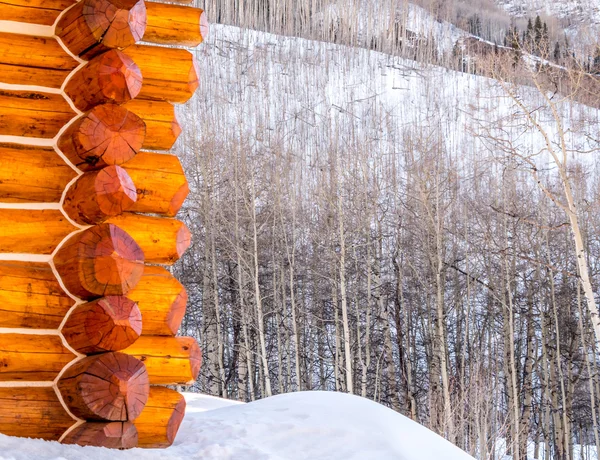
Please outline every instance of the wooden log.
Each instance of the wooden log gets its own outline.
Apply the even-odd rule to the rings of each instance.
[[[141,413],[148,398],[149,388],[148,375],[144,364],[134,357],[118,352],[111,352],[85,358],[68,368],[58,382],[57,386],[66,404],[74,415],[83,419],[97,421],[126,421],[135,419]]]
[[[196,381],[201,364],[202,355],[196,340],[190,337],[173,337],[141,336],[135,343],[122,352],[134,356],[145,364],[152,385],[186,384],[191,384]]]
[[[143,318],[142,335],[172,336],[176,335],[185,314],[188,297],[185,289],[181,283],[163,267],[147,265],[144,269],[144,273],[138,285],[128,293],[128,297],[137,303]]]
[[[174,106],[170,103],[161,101],[153,101],[136,99],[124,104],[124,107],[138,115],[144,122],[146,126],[146,135],[143,144],[143,148],[155,150],[168,150],[172,148],[182,131],[176,117]]]
[[[146,124],[138,115],[116,104],[106,103],[95,107],[75,121],[69,127],[61,136],[58,142],[58,147],[73,164],[83,171],[95,170],[111,165],[119,165],[133,158],[142,147],[146,134]]]
[[[126,348],[135,342],[141,334],[142,328],[142,315],[136,303],[126,297],[120,296],[109,296],[79,306],[71,312],[61,332],[72,348],[83,354],[91,354],[112,351],[118,351]]]
[[[118,216],[110,218],[105,222],[113,224],[121,228],[130,235],[139,245],[143,251],[147,262],[152,263],[171,265],[177,261],[189,247],[191,242],[191,237],[190,232],[184,223],[175,219],[155,217],[151,216],[129,213],[125,213]]]
[[[75,235],[68,240],[55,255],[54,264],[66,288],[73,294],[83,299],[92,299],[100,296],[119,295],[126,295],[138,282],[142,275],[144,267],[144,253],[137,244],[126,232],[114,225],[106,224],[100,224]]]
[[[135,61],[139,67],[143,76],[143,83],[139,95],[139,99],[163,100],[175,103],[184,103],[192,97],[199,84],[199,71],[197,62],[193,55],[188,50],[145,45],[133,45],[126,50],[127,55]]]
[[[52,25],[63,10],[74,4],[78,0],[3,0],[0,4],[0,18],[3,20],[22,22],[33,24],[46,25]]]
[[[70,181],[76,177],[76,172],[50,147],[40,147],[6,143],[0,143],[0,202],[6,203],[41,202],[48,203],[60,201],[64,190]]]
[[[203,9],[170,4],[146,2],[147,16],[147,24],[143,40],[152,43],[172,45],[181,45],[194,47],[199,45],[208,37],[209,27],[208,21],[205,13]]]
[[[35,91],[17,91],[2,89],[0,93],[0,135],[20,136],[49,139],[54,138],[67,122],[77,115],[62,95]]]
[[[24,253],[44,255],[52,254],[58,245],[70,234],[77,229],[59,210],[2,209],[0,210],[0,253]]]
[[[145,448],[166,448],[172,445],[174,441],[185,414],[186,402],[183,396],[176,391],[167,388],[156,386],[151,386],[148,400],[144,409],[139,417],[134,421],[138,434],[138,447]]]
[[[123,166],[136,186],[137,192],[137,200],[129,210],[133,212],[157,214],[174,217],[180,209],[189,193],[189,186],[179,159],[173,155],[141,152]]]
[[[89,172],[81,176],[67,191],[63,205],[63,209],[71,219],[78,223],[91,225],[101,223],[109,217],[118,215],[132,207],[137,199],[137,193],[135,185],[126,171],[119,166],[113,165],[99,171]]]
[[[94,58],[73,75],[65,87],[65,92],[79,110],[86,111],[97,105],[108,102],[113,102],[121,104],[137,97],[141,89],[142,83],[142,73],[132,58],[117,50],[111,50]]]
[[[144,0],[82,0],[61,17],[56,28],[56,34],[73,54],[78,55],[88,60],[97,55],[111,49],[123,49],[139,41],[144,34],[146,27],[146,8]]]
[[[68,428],[76,422],[66,412],[53,388],[47,387],[0,387],[0,433],[11,436],[34,438],[40,438],[46,440],[58,440]]]
[[[65,315],[75,302],[62,290],[49,265],[45,263],[19,262],[0,262],[0,327],[9,328],[57,329],[63,321]]]
[[[75,358],[74,354],[66,348],[58,335],[35,335],[11,333],[0,334],[0,381],[53,381],[65,366]]]
[[[88,446],[101,447],[115,449],[129,449],[138,446],[138,435],[137,430],[133,423],[129,422],[87,422],[70,431],[61,442],[64,444],[75,444],[81,446]]]
[[[77,61],[67,54],[55,38],[30,36],[26,35],[0,32],[0,82],[11,84],[45,86],[43,87],[60,88],[69,73],[79,65]]]

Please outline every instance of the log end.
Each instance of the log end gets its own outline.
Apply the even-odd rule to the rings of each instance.
[[[128,449],[136,447],[138,443],[138,435],[137,430],[133,423],[129,422],[110,422],[106,423],[98,422],[87,422],[72,430],[61,442],[64,444],[73,444],[81,446],[87,446],[102,447],[114,449]]]
[[[57,253],[54,258],[56,268],[68,290],[73,294],[83,299],[88,299],[101,296],[118,295],[126,295],[139,281],[144,271],[144,255],[142,250],[132,238],[123,230],[112,224],[100,224],[73,236]]]
[[[199,85],[200,68],[197,59],[192,55],[191,66],[189,73],[188,82],[190,95],[194,94]]]
[[[168,213],[165,215],[172,217],[176,216],[186,199],[190,192],[189,185],[186,181],[177,191],[172,198],[169,205]]]
[[[137,194],[134,183],[125,170],[119,166],[113,165],[105,168],[98,172],[89,172],[80,177],[76,183],[68,190],[63,204],[63,208],[70,218],[79,223],[92,225],[100,223],[110,217],[118,215],[132,208],[137,200]]]
[[[98,72],[98,82],[103,95],[109,100],[119,103],[123,103],[135,98],[140,92],[142,85],[142,75],[140,69],[130,57],[118,50],[110,50],[97,58],[101,60]]]
[[[181,347],[189,353],[189,359],[190,363],[191,377],[190,384],[196,381],[198,377],[202,362],[202,353],[200,348],[196,340],[188,336]]]
[[[180,258],[187,250],[191,244],[191,234],[187,226],[183,223],[181,223],[181,226],[177,232],[176,239],[176,247],[178,258]]]
[[[111,351],[118,351],[126,348],[135,342],[142,333],[142,315],[136,303],[128,298],[120,296],[109,296],[104,298],[79,306],[70,315],[62,330],[62,334],[70,345],[79,352],[83,354],[90,354]]]
[[[200,33],[202,40],[201,42],[205,41],[208,38],[209,34],[210,28],[208,20],[206,13],[203,10],[200,16],[199,26],[200,28]]]
[[[175,299],[171,306],[167,319],[166,323],[169,329],[173,335],[177,334],[177,333],[185,315],[188,300],[188,296],[185,289],[182,285],[182,291]]]
[[[113,6],[108,8],[100,2],[94,1],[87,10],[87,15],[85,5],[84,12],[87,24],[89,28],[98,42],[109,48],[123,49],[137,42],[143,37],[146,27],[146,8],[144,0],[138,0],[129,2],[113,2]]]
[[[128,421],[137,418],[141,413],[148,399],[149,393],[149,376],[143,363],[134,357],[119,352],[112,352],[85,358],[72,366],[64,373],[58,383],[58,388],[65,402],[73,414],[81,418],[89,420]]]

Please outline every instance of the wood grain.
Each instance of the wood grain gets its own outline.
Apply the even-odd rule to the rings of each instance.
[[[98,171],[89,172],[81,176],[67,191],[63,205],[63,209],[71,219],[80,224],[98,224],[110,217],[118,215],[132,207],[137,199],[136,187],[128,174],[123,168],[113,165]]]
[[[110,351],[118,351],[126,348],[135,342],[141,334],[142,328],[142,315],[136,303],[126,297],[120,296],[110,296],[80,305],[71,312],[61,332],[71,347],[83,354],[92,354]]]
[[[182,131],[177,119],[174,106],[169,102],[135,99],[123,105],[124,107],[138,115],[144,122],[146,126],[146,135],[143,142],[143,148],[154,150],[168,150],[172,148]]]
[[[149,389],[148,376],[144,364],[131,356],[116,352],[112,352],[88,357],[78,362],[65,371],[58,383],[58,388],[70,411],[79,418],[96,421],[127,421],[135,419],[141,413],[148,398]]]
[[[142,86],[142,74],[139,68],[133,60],[122,52],[117,50],[110,50],[92,59],[82,68],[73,75],[65,87],[65,92],[80,111],[87,111],[97,105],[108,102],[113,102],[119,104],[126,102],[138,96]]]
[[[126,232],[114,225],[108,224],[101,224],[90,228],[70,238],[61,248],[54,257],[54,264],[66,288],[73,294],[83,299],[93,299],[101,296],[116,295],[124,295],[137,285],[142,275],[144,267],[144,254],[140,247]]]
[[[190,337],[173,337],[141,336],[135,343],[122,352],[132,356],[142,361],[145,365],[152,385],[189,384],[196,382],[201,364],[202,356],[196,340]]]
[[[127,48],[126,52],[138,65],[143,76],[143,84],[138,96],[140,99],[161,100],[177,103],[184,103],[192,97],[199,84],[199,71],[197,61],[188,50],[145,45],[134,45]]]
[[[147,448],[166,448],[172,445],[174,441],[185,414],[186,402],[183,396],[176,391],[166,388],[158,386],[151,386],[148,400],[144,409],[139,417],[134,421],[138,434],[138,447]]]
[[[56,393],[52,388],[34,387],[24,388],[16,387],[8,388],[0,387],[0,433],[11,436],[34,438],[40,438],[46,440],[58,440],[67,429],[72,426],[75,422],[67,413],[60,402]]]
[[[146,27],[146,7],[143,0],[125,2],[110,0],[83,0],[61,17],[56,28],[56,33],[71,52],[88,60],[97,55],[110,49],[123,49],[139,41],[144,34]]]
[[[7,135],[49,139],[54,138],[63,127],[67,123],[77,115],[62,95],[35,91],[17,91],[0,89],[0,135]]]
[[[3,0],[0,3],[0,19],[42,25],[52,25],[63,10],[74,4],[78,0]]]
[[[64,444],[75,444],[81,446],[88,446],[101,447],[113,449],[129,449],[138,446],[138,435],[137,430],[133,423],[129,422],[87,422],[70,431],[61,442]]]
[[[0,209],[0,253],[23,253],[45,255],[50,255],[63,240],[71,233],[78,229],[58,210]]]
[[[209,27],[208,21],[205,13],[203,9],[171,4],[164,4],[162,3],[146,2],[147,16],[147,24],[143,40],[152,43],[172,45],[181,45],[194,47],[199,45],[208,37]]]
[[[40,147],[6,143],[0,143],[0,202],[7,203],[24,203],[29,202],[58,203],[67,184],[76,176],[76,172],[50,147]]]
[[[0,32],[0,82],[11,84],[33,85],[60,89],[68,74],[80,64],[66,53],[55,38],[30,36],[26,35]]]
[[[147,265],[138,285],[128,293],[128,297],[137,303],[143,318],[142,335],[172,336],[176,335],[185,314],[188,297],[185,288],[176,278],[163,267]]]
[[[122,166],[127,172],[136,186],[137,200],[129,210],[133,212],[157,214],[174,217],[180,209],[189,193],[189,186],[179,159],[173,155],[142,152]]]
[[[57,329],[63,320],[65,315],[74,304],[73,300],[62,290],[49,265],[45,263],[19,262],[0,262],[0,327],[9,328]]]
[[[109,218],[106,222],[113,224],[121,228],[131,236],[143,251],[147,263],[153,263],[171,265],[177,261],[189,247],[191,242],[191,235],[189,230],[183,222],[175,219],[157,217],[126,212],[118,216]]]
[[[141,148],[146,135],[146,124],[138,115],[122,107],[112,103],[106,103],[95,107],[75,121],[69,127],[61,136],[58,142],[58,147],[73,164],[83,171],[95,170],[110,165],[119,165],[133,158]]]
[[[51,381],[55,379],[63,368],[76,356],[64,346],[60,337],[55,335],[36,335],[9,333],[0,335],[0,381]]]

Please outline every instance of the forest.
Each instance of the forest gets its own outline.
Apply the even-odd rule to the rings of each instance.
[[[600,450],[600,320],[596,303],[600,281],[600,113],[596,107],[596,76],[577,59],[552,60],[553,45],[530,44],[526,21],[498,23],[498,39],[518,37],[511,54],[467,56],[478,61],[476,73],[449,64],[466,31],[412,4],[391,1],[365,5],[356,2],[207,0],[196,2],[209,13],[213,28],[207,43],[196,52],[203,74],[197,96],[178,115],[187,128],[177,145],[192,191],[180,214],[193,233],[192,246],[173,270],[187,288],[190,300],[181,333],[198,338],[205,359],[194,391],[244,401],[301,390],[329,390],[353,393],[380,402],[434,430],[479,459],[503,458],[497,447],[502,443],[514,460],[591,458],[584,448],[576,458],[574,445]],[[412,48],[409,54],[394,45],[400,35]]]

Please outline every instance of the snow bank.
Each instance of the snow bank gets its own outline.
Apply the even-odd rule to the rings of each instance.
[[[329,392],[303,392],[276,396],[247,404],[241,404],[194,394],[187,394],[188,408],[184,421],[174,445],[168,450],[145,450],[113,451],[101,448],[84,448],[37,440],[26,440],[0,436],[0,460],[7,460],[147,460],[176,460],[191,459],[214,460],[336,460],[467,460],[472,458],[461,450],[422,426],[387,408],[369,400],[345,394]]]

